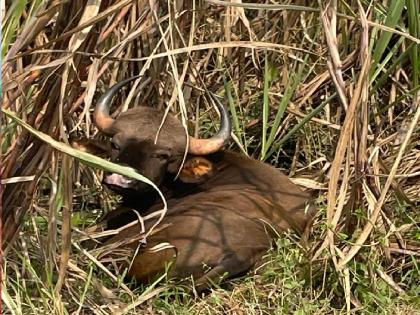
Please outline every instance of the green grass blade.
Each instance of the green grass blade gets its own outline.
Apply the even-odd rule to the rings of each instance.
[[[417,38],[420,37],[420,7],[419,9],[420,4],[418,0],[407,0],[408,22],[410,35],[411,35]],[[413,45],[410,49],[410,55],[412,67],[413,86],[418,86],[420,79],[420,66],[419,45]]]
[[[267,146],[267,150],[272,145],[278,132],[279,127],[285,111],[293,96],[299,82],[300,82],[299,78],[301,73],[300,74],[292,76],[289,81],[290,83],[286,88],[285,94],[283,96],[280,102],[274,121],[270,131],[266,146]],[[266,154],[266,150],[262,158],[264,160]]]
[[[385,71],[387,63],[391,60],[393,56],[397,55],[399,49],[404,41],[404,37],[400,37],[396,44],[392,47],[388,54],[384,57],[381,63],[378,63],[376,69],[372,69],[374,70],[374,72],[371,76],[371,83],[375,81],[375,80],[379,75],[380,73]]]
[[[388,27],[395,28],[398,22],[401,18],[401,15],[404,7],[405,1],[403,0],[391,0],[391,1],[388,7],[387,14],[385,20],[384,25]],[[372,69],[376,69],[377,66],[380,61],[383,54],[387,47],[393,33],[387,32],[381,32],[379,38],[376,43],[373,53],[373,62]]]
[[[290,78],[284,94],[281,100],[274,120],[266,143],[266,149],[261,156],[261,160],[266,160],[274,151],[270,148],[273,144],[278,133],[278,129],[282,120],[288,104],[290,103],[295,92],[302,80],[303,75],[303,71],[308,60],[307,54],[304,59],[302,64],[299,65],[297,73],[295,72],[291,72],[293,73]],[[267,156],[267,151],[271,152]],[[293,66],[292,69],[296,69]]]
[[[265,55],[264,73],[264,77],[263,98],[263,106],[262,129],[262,141],[261,152],[261,156],[263,159],[267,150],[267,132],[269,127],[268,124],[268,118],[270,110],[269,97],[269,88],[270,80],[269,71],[269,67],[267,55],[267,51]]]
[[[228,83],[225,76],[223,76],[223,81],[226,94],[226,96],[229,106],[235,134],[236,134],[239,141],[242,147],[244,147],[244,143],[243,138],[246,136],[241,132],[241,128],[236,109],[234,99],[232,95],[231,83]]]
[[[297,132],[311,119],[321,112],[322,109],[333,99],[337,96],[337,93],[334,93],[324,101],[311,112],[306,116],[296,125],[283,137],[282,137],[280,141],[275,143],[270,149],[264,160],[264,161],[270,156],[283,146],[284,143],[288,140]]]
[[[28,0],[21,0],[17,1],[15,0],[12,4],[8,11],[8,15],[7,15],[5,23],[3,25],[7,26],[2,30],[2,50],[1,55],[3,59],[7,52],[11,43],[12,43],[16,33],[18,32],[19,28],[20,21],[26,6]]]
[[[370,92],[372,94],[377,91],[377,89],[382,87],[387,81],[391,75],[395,70],[398,66],[401,66],[409,56],[410,48],[412,45],[416,45],[413,43],[409,46],[408,46],[406,50],[398,56],[389,68],[384,72],[383,73],[376,82]]]

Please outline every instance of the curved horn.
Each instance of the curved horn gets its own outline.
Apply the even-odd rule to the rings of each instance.
[[[110,108],[113,98],[120,88],[121,88],[128,83],[140,77],[141,76],[137,75],[124,80],[117,83],[107,90],[99,99],[94,111],[93,115],[94,121],[97,127],[103,132],[108,135],[112,135],[116,132],[113,129],[114,119],[110,117]]]
[[[199,139],[189,136],[189,148],[188,153],[196,155],[205,155],[213,153],[218,151],[227,143],[230,138],[231,130],[231,123],[229,115],[227,110],[220,101],[217,96],[211,93],[213,99],[220,113],[221,118],[220,129],[218,133],[212,137],[208,139]]]

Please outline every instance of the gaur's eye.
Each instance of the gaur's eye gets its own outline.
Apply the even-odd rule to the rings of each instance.
[[[119,151],[120,149],[120,148],[116,143],[112,142],[111,141],[111,146],[113,150],[115,150]]]
[[[169,159],[171,156],[171,155],[170,151],[166,150],[159,150],[155,152],[154,151],[153,157],[156,158],[160,159],[165,160]]]

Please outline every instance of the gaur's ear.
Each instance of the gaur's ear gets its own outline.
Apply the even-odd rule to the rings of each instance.
[[[110,141],[100,140],[94,139],[78,138],[80,139],[74,138],[69,140],[72,147],[81,151],[85,152],[90,153],[97,156],[107,156],[110,154],[111,150],[111,145]]]
[[[214,167],[213,163],[205,158],[201,157],[190,157],[184,164],[179,176],[180,180],[186,183],[199,183],[203,182],[211,177],[214,173]]]

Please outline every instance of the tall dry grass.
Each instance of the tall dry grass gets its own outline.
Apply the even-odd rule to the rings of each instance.
[[[136,103],[171,109],[188,119],[189,132],[206,136],[214,132],[217,120],[204,100],[205,89],[224,96],[229,106],[234,128],[232,148],[287,170],[297,183],[315,192],[319,210],[313,228],[309,263],[315,274],[323,274],[321,284],[313,284],[312,298],[328,296],[337,308],[349,312],[363,309],[368,303],[360,288],[366,286],[366,292],[383,282],[396,297],[418,293],[420,239],[419,222],[420,137],[419,118],[420,43],[419,2],[414,0],[312,2],[300,0],[292,2],[193,1],[19,0],[7,1],[2,24],[2,74],[3,110],[1,135],[2,157],[1,169],[3,190],[2,233],[5,260],[3,264],[3,298],[7,307],[16,314],[32,312],[82,313],[91,307],[98,315],[116,311],[131,312],[166,289],[152,286],[138,295],[106,267],[99,257],[80,247],[78,241],[84,236],[83,227],[114,206],[116,200],[101,188],[98,172],[86,165],[110,169],[116,166],[68,148],[69,138],[76,136],[99,137],[90,116],[98,94],[117,81],[135,74],[143,75],[133,87],[120,93],[116,115]],[[97,270],[106,276],[97,277]]]

